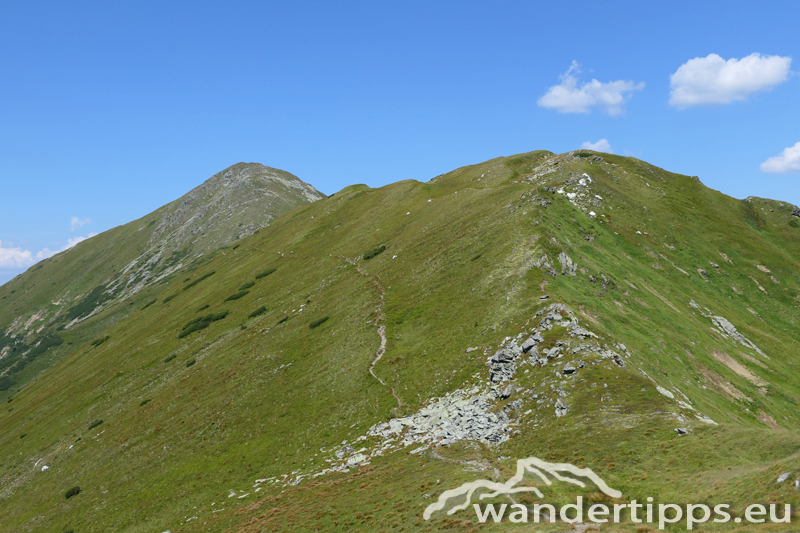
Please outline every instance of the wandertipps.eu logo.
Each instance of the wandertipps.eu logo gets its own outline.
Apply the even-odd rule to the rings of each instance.
[[[464,484],[457,488],[444,491],[435,503],[430,504],[423,513],[423,519],[428,520],[435,511],[445,510],[450,515],[469,507],[477,493],[477,500],[493,498],[498,496],[526,492],[534,493],[540,498],[544,498],[543,493],[535,486],[522,485],[526,473],[532,474],[547,486],[552,484],[551,478],[585,488],[586,484],[581,478],[591,480],[603,493],[612,498],[620,498],[623,493],[610,487],[590,469],[577,467],[567,463],[550,463],[534,457],[518,460],[515,475],[503,483],[482,479]],[[497,507],[490,504],[481,509],[479,503],[472,504],[480,522],[485,522],[490,516],[495,521],[500,521],[506,513],[507,503]],[[535,504],[533,509],[536,523],[542,513],[549,515],[551,521],[561,514],[561,519],[568,522],[578,521],[573,519],[565,519],[568,509],[562,509],[563,513],[557,513],[554,505],[544,504]],[[521,504],[510,505],[508,518],[512,521],[528,522],[528,508]]]
[[[550,463],[534,457],[518,460],[516,474],[504,483],[483,479],[463,484],[457,488],[444,491],[435,503],[430,504],[424,511],[423,518],[427,521],[436,511],[444,511],[449,515],[468,508],[471,503],[479,523],[508,521],[514,523],[563,521],[569,523],[591,522],[596,524],[630,522],[656,525],[661,531],[672,524],[683,523],[687,530],[693,530],[696,525],[711,522],[719,524],[729,522],[754,524],[771,523],[790,523],[792,516],[791,505],[771,503],[767,505],[757,504],[747,505],[742,513],[734,516],[728,504],[691,504],[655,503],[653,498],[649,497],[643,502],[588,503],[578,496],[576,503],[557,506],[546,503],[536,503],[529,507],[519,503],[495,505],[490,503],[482,506],[473,502],[505,495],[519,493],[532,493],[544,500],[544,494],[536,487],[523,484],[526,473],[546,485],[552,485],[553,480],[569,483],[585,489],[589,481],[608,497],[617,500],[623,496],[621,492],[610,487],[590,469],[577,467],[566,463]]]

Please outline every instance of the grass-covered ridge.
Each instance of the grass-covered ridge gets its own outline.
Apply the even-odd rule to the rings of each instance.
[[[799,472],[800,337],[797,333],[800,241],[789,204],[768,200],[738,201],[704,187],[691,177],[673,174],[634,159],[603,154],[581,157],[534,152],[461,168],[426,183],[406,181],[375,189],[354,185],[324,200],[295,209],[188,271],[179,270],[157,287],[159,296],[181,295],[168,303],[140,309],[149,299],[143,298],[123,319],[96,329],[82,342],[73,342],[69,328],[58,333],[70,355],[13,396],[0,415],[0,522],[14,530],[32,525],[54,531],[263,531],[427,531],[477,528],[473,514],[464,512],[424,522],[421,511],[444,490],[481,477],[510,478],[516,459],[531,456],[589,467],[628,497],[656,496],[661,501],[798,501],[792,487],[775,483],[781,472]],[[357,450],[371,425],[418,411],[431,398],[487,380],[486,360],[506,341],[528,330],[538,310],[561,301],[605,344],[624,343],[629,353],[624,368],[609,365],[564,378],[560,358],[542,367],[523,366],[514,382],[533,392],[505,398],[495,408],[510,414],[517,398],[523,403],[515,435],[499,447],[465,442],[411,455],[411,448],[395,450],[345,474],[333,473],[290,485],[262,483],[256,493],[254,480],[323,471],[345,441]],[[762,353],[724,334],[713,317],[722,317]],[[570,411],[557,419],[552,403],[555,387],[563,388]],[[557,325],[543,335],[543,348],[556,348],[567,332]],[[694,415],[676,421],[677,399],[717,424],[704,423]],[[215,277],[184,292],[185,281],[213,271]],[[551,497],[564,502],[580,490],[558,487]],[[375,243],[390,243],[385,253],[363,258]],[[481,531],[514,530],[510,523],[480,527]],[[43,457],[50,468],[45,475],[33,465]],[[249,291],[245,298],[222,303],[239,290]],[[63,497],[72,485],[82,488],[78,497]],[[681,438],[673,431],[678,425],[691,431]],[[108,336],[108,340],[94,347],[88,342]],[[177,335],[205,323],[182,339]]]

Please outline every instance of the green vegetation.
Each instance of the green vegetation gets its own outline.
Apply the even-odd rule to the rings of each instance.
[[[140,308],[140,310],[144,310],[148,308],[157,302],[159,300],[156,298],[152,298],[154,299],[149,300],[145,305]]]
[[[74,496],[78,495],[81,491],[81,488],[78,486],[74,486],[67,490],[64,495],[65,499],[69,499]]]
[[[574,156],[583,158],[590,157],[597,155],[591,152],[574,152],[573,154]]]
[[[197,312],[204,310],[210,307],[210,305],[208,304],[204,304],[204,305],[197,309]]]
[[[77,304],[66,311],[65,315],[68,320],[72,320],[89,314],[105,302],[111,299],[112,295],[107,292],[105,286],[101,285],[96,287],[84,298]]]
[[[139,406],[143,406],[150,402],[152,400],[149,398],[147,399],[145,399],[140,402]]]
[[[178,338],[183,338],[193,333],[204,329],[210,326],[213,322],[221,320],[228,316],[229,312],[227,310],[193,319],[183,326],[181,333],[178,336]]]
[[[231,295],[224,300],[225,302],[239,299],[243,297],[249,293],[249,291],[245,290],[243,290]]]
[[[254,286],[255,284],[255,282],[247,282],[240,286],[238,290],[240,291],[244,291]]]
[[[15,382],[11,377],[7,376],[0,376],[0,391],[5,391],[12,387],[15,383]]]
[[[329,319],[329,316],[324,316],[309,323],[309,329],[313,329],[319,326],[325,322]]]
[[[88,426],[88,430],[91,430],[104,423],[103,419],[98,419],[94,421]]]
[[[170,354],[170,355],[166,357],[163,361],[165,363],[167,363],[173,360],[177,357],[177,354]]]
[[[186,366],[187,368],[190,367],[196,363],[196,361],[195,359],[191,359],[186,362]]]
[[[509,522],[478,525],[469,510],[422,520],[421,511],[446,490],[479,478],[507,480],[515,473],[516,459],[532,456],[592,469],[628,499],[655,496],[659,502],[727,502],[740,513],[744,501],[800,503],[792,481],[776,483],[782,472],[800,472],[800,388],[798,314],[800,238],[787,202],[736,200],[706,188],[690,177],[672,174],[635,159],[604,154],[603,161],[535,152],[463,167],[422,184],[410,180],[375,189],[359,185],[276,218],[256,236],[246,237],[235,253],[211,252],[177,270],[140,298],[180,293],[181,305],[155,306],[131,314],[127,305],[104,305],[102,312],[57,333],[64,343],[47,349],[13,376],[15,401],[0,413],[0,468],[11,491],[0,504],[0,521],[7,530],[61,531],[67,523],[78,531],[146,530],[217,531],[522,531]],[[368,436],[371,426],[415,413],[434,398],[476,386],[488,393],[487,358],[510,339],[526,338],[552,303],[565,303],[598,339],[580,339],[558,324],[546,332],[538,350],[593,341],[620,355],[625,366],[566,349],[543,366],[520,359],[510,396],[492,405],[515,422],[503,444],[461,441],[411,454],[418,446],[388,448],[367,465],[316,477],[342,449],[381,446],[380,438]],[[117,242],[90,240],[0,289],[2,325],[0,349],[17,363],[63,323],[49,315],[24,327],[36,311],[59,299],[35,295],[46,274],[83,296],[134,259],[114,259],[101,277],[79,277]],[[229,316],[200,335],[176,339],[207,301],[218,311],[224,298],[272,260],[279,269],[258,282],[266,320],[247,322],[258,303],[231,304]],[[547,501],[564,503],[579,494],[602,499],[592,488],[558,483],[542,488]],[[390,245],[398,259],[349,263],[377,239]],[[58,475],[32,475],[26,458],[57,456]],[[709,317],[724,317],[765,354],[724,335]],[[583,211],[556,190],[574,191],[583,172],[594,178],[575,203],[590,199]],[[101,437],[77,440],[89,419],[112,418]],[[87,487],[83,495],[59,506],[53,503],[72,482]],[[186,283],[213,269],[216,279],[181,293]],[[159,364],[176,353],[189,370]],[[115,340],[94,350],[85,349],[91,341],[109,335]],[[279,481],[292,472],[308,476],[295,485]],[[706,530],[742,533],[749,530],[721,524]],[[330,315],[322,330],[310,328],[310,319]],[[566,362],[586,362],[572,375],[563,374]],[[562,253],[575,263],[574,276],[558,260]],[[641,524],[625,523],[612,530],[635,533]],[[558,418],[554,403],[560,397],[570,409]],[[254,479],[278,479],[255,492]],[[123,237],[135,240],[148,218]],[[570,526],[544,524],[541,531],[560,531]],[[97,255],[82,255],[81,246],[96,246]],[[533,497],[517,493],[514,500],[531,505]],[[794,523],[764,529],[791,532]],[[142,255],[148,239],[132,241]],[[384,332],[385,356],[376,358]],[[58,278],[64,270],[81,283]],[[688,427],[689,433],[678,438],[675,427]],[[61,303],[65,310],[85,296]],[[81,266],[65,263],[73,254]]]
[[[91,343],[92,346],[97,347],[104,343],[105,342],[111,338],[107,335],[94,340]]]
[[[257,280],[268,276],[274,273],[277,269],[275,268],[270,268],[268,269],[263,271],[257,274],[255,277]]]
[[[168,295],[170,296],[165,297],[162,303],[164,303],[164,304],[169,302],[178,296],[177,292],[176,294]]]
[[[277,323],[278,325],[286,322],[289,320],[289,316],[287,315],[280,319]]]
[[[385,245],[380,245],[380,246],[373,249],[363,254],[363,256],[362,256],[364,260],[369,260],[375,257],[380,254],[387,249]]]
[[[216,271],[213,271],[206,273],[203,275],[188,283],[188,284],[183,287],[183,290],[187,290],[195,286],[204,280],[208,278],[216,273]]]
[[[263,314],[267,312],[267,308],[265,306],[261,306],[252,312],[248,315],[248,318],[254,318]]]

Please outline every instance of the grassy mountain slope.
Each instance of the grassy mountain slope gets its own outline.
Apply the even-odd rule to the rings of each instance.
[[[146,305],[162,291],[157,287],[179,271],[193,270],[218,248],[253,233],[287,210],[323,197],[317,190],[288,173],[257,164],[239,163],[215,175],[179,199],[138,220],[103,233],[51,258],[44,260],[0,288],[0,377],[0,400],[21,387],[32,377],[127,315],[140,306]]]
[[[360,184],[286,213],[264,229],[165,277],[152,306],[133,306],[124,318],[97,327],[103,343],[73,342],[68,356],[14,396],[0,416],[0,522],[7,531],[272,531],[295,530],[427,531],[478,527],[471,510],[422,520],[423,510],[445,490],[478,478],[508,480],[518,459],[532,456],[591,468],[628,499],[652,496],[671,503],[702,501],[731,503],[738,513],[746,502],[798,503],[798,493],[777,475],[800,471],[798,336],[797,332],[799,227],[790,204],[754,198],[740,202],[703,186],[696,178],[673,174],[634,159],[604,154],[533,152],[462,168],[424,183],[408,180],[373,190]],[[481,420],[495,420],[490,438],[428,440],[389,430],[406,422],[423,434],[421,411],[457,425],[454,415],[431,410],[463,397],[474,401]],[[499,365],[488,360],[499,350],[537,334],[536,357],[517,356],[508,381],[491,381]],[[562,485],[548,486],[548,502],[566,502],[584,490]],[[507,522],[480,529],[514,531],[532,528]],[[632,522],[608,531],[645,531]],[[542,531],[565,531],[565,524],[543,525]],[[82,492],[66,500],[64,493],[74,485]],[[708,529],[736,530],[737,526],[709,525]],[[529,495],[514,495],[518,502],[533,503]]]

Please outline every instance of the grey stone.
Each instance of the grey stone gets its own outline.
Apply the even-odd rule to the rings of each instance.
[[[560,263],[562,268],[561,273],[565,275],[575,276],[576,274],[577,266],[567,254],[562,251],[559,254],[558,259]]]
[[[561,417],[566,415],[568,411],[569,407],[565,404],[561,398],[558,398],[555,403],[555,413],[556,417]]]
[[[536,340],[534,337],[530,337],[522,343],[521,348],[523,353],[528,353],[538,342],[542,342],[540,340]],[[541,335],[540,338],[541,340]]]
[[[690,431],[686,428],[675,428],[674,431],[680,436],[688,434],[688,431]]]
[[[786,481],[789,477],[791,475],[790,471],[789,473],[784,473],[779,476],[776,482],[777,483],[782,483]]]
[[[576,367],[569,363],[568,363],[563,367],[563,372],[565,375],[569,375],[573,374],[577,371]]]

